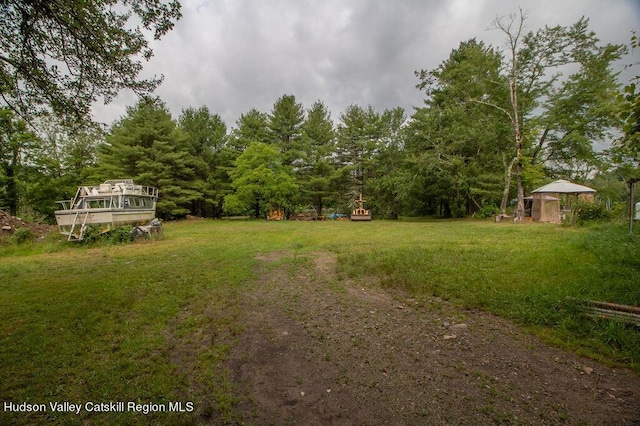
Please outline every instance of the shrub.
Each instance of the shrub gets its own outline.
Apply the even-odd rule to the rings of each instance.
[[[572,209],[577,222],[578,223],[597,221],[607,221],[611,219],[611,213],[603,202],[597,201],[590,202],[590,201],[579,200],[574,204]]]
[[[500,209],[497,206],[493,205],[485,205],[478,211],[476,215],[480,218],[488,218],[496,215],[500,213]]]
[[[12,237],[12,241],[18,244],[22,244],[32,240],[35,237],[29,228],[17,228],[14,232]]]
[[[133,227],[128,225],[118,228],[114,229],[107,234],[108,238],[108,241],[115,244],[133,242],[133,238],[132,233]]]
[[[131,234],[132,229],[129,225],[113,229],[107,232],[102,231],[99,225],[89,225],[85,230],[82,242],[86,244],[102,243],[111,244],[129,243],[133,241],[133,238]]]
[[[102,233],[101,226],[94,224],[90,224],[85,226],[85,228],[82,234],[82,242],[86,243],[95,241],[99,238]]]

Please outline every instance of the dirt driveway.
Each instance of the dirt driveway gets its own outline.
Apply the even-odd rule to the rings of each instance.
[[[570,354],[544,344],[503,319],[483,312],[464,310],[436,298],[414,299],[384,291],[374,285],[337,279],[335,257],[329,253],[316,253],[297,258],[291,267],[291,253],[281,252],[261,256],[256,289],[247,296],[243,317],[244,332],[231,352],[228,364],[231,380],[236,383],[241,400],[237,407],[244,422],[250,424],[350,425],[407,424],[425,425],[454,424],[576,424],[613,425],[640,424],[640,378],[628,371],[611,369],[591,360]]]

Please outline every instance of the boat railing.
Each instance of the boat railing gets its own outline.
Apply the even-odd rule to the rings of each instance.
[[[136,196],[149,197],[157,199],[159,194],[158,189],[154,187],[135,184],[130,180],[125,180],[121,181],[108,181],[97,186],[82,186],[78,187],[76,194],[71,200],[56,201],[62,205],[62,210],[68,210],[80,208],[87,208],[88,204],[85,201],[117,196],[118,197],[127,195],[132,196]]]
[[[102,184],[98,186],[90,187],[81,187],[79,190],[79,195],[83,197],[113,195],[136,195],[154,197],[158,197],[158,189],[154,187],[141,185],[130,183],[124,183],[120,182],[113,185],[107,184]]]
[[[62,208],[62,210],[69,210],[72,202],[72,200],[61,200],[55,202],[61,204]]]
[[[154,197],[158,198],[158,189],[154,187],[132,184],[128,184],[124,185],[119,185],[120,188],[122,188],[122,195],[138,195]]]

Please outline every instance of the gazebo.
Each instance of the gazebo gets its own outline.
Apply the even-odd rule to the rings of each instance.
[[[593,200],[596,190],[582,185],[576,184],[566,180],[558,180],[536,189],[532,191],[533,201],[531,215],[533,220],[541,222],[560,223],[562,219],[563,212],[570,210],[572,199],[578,199]],[[565,208],[561,210],[561,200],[566,202]]]

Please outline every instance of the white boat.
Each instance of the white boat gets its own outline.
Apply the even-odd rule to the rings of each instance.
[[[55,217],[61,233],[67,236],[69,241],[74,240],[82,240],[87,229],[91,226],[99,227],[100,232],[106,232],[121,226],[128,225],[135,226],[147,224],[155,218],[156,203],[158,198],[158,190],[152,187],[135,184],[132,179],[108,180],[97,186],[80,186],[72,200],[57,201],[62,205],[62,209],[55,211]]]

